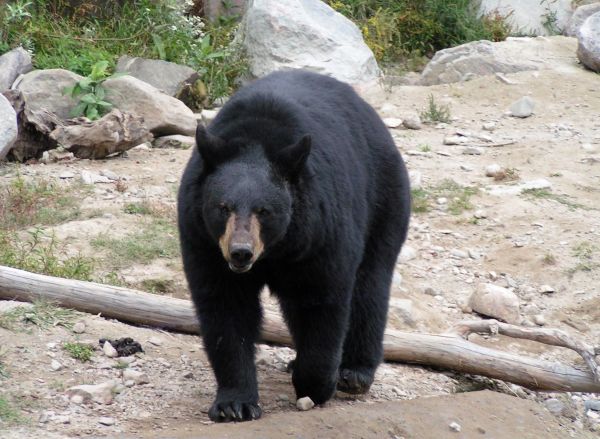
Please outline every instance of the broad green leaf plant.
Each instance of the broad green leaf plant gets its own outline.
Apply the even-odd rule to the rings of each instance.
[[[75,117],[84,116],[93,121],[98,119],[113,107],[111,103],[105,100],[106,91],[102,84],[106,80],[113,77],[122,76],[120,73],[109,75],[107,71],[109,65],[108,61],[99,61],[92,66],[91,73],[71,87],[64,88],[63,93],[74,98],[79,98],[79,102],[70,112],[71,117]]]

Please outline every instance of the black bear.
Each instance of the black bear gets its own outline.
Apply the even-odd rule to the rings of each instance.
[[[207,129],[199,124],[196,135],[197,146],[185,170],[178,198],[178,217],[184,268],[200,323],[204,344],[219,387],[208,417],[215,421],[244,421],[261,417],[254,357],[261,321],[260,290],[266,285],[278,299],[297,352],[292,368],[292,381],[298,398],[308,396],[319,405],[331,398],[336,389],[350,393],[367,393],[382,357],[382,340],[387,314],[390,285],[397,256],[406,237],[410,210],[410,193],[406,167],[388,131],[374,110],[347,85],[329,77],[304,71],[276,72],[243,87],[227,102]]]

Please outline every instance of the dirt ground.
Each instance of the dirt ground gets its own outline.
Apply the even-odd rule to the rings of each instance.
[[[430,202],[425,212],[414,214],[404,257],[398,262],[392,293],[404,306],[391,308],[389,327],[428,333],[443,332],[459,320],[480,318],[464,306],[479,283],[490,282],[510,289],[518,295],[524,325],[560,328],[597,345],[600,333],[600,77],[577,66],[574,45],[563,41],[547,58],[558,68],[505,75],[511,84],[492,76],[461,83],[427,87],[401,86],[365,96],[384,117],[404,118],[424,111],[429,94],[450,107],[452,121],[447,124],[425,124],[421,130],[391,129],[398,146]],[[187,437],[404,438],[591,438],[600,436],[600,413],[584,409],[584,403],[600,396],[580,393],[538,393],[513,385],[414,366],[395,364],[382,364],[370,394],[356,399],[340,394],[325,406],[303,413],[297,411],[290,377],[283,369],[294,353],[290,348],[260,345],[258,365],[263,419],[249,424],[215,425],[208,420],[207,411],[215,391],[212,373],[197,337],[132,326],[98,316],[80,314],[76,320],[85,322],[85,333],[78,334],[59,326],[50,329],[8,330],[0,327],[0,356],[6,374],[0,374],[0,392],[17,406],[23,422],[0,426],[0,438],[127,437]],[[21,166],[17,171],[27,179],[47,179],[68,190],[77,186],[81,172],[109,170],[124,180],[125,188],[113,183],[96,183],[82,200],[79,218],[46,230],[53,231],[68,255],[104,256],[90,241],[99,235],[123,238],[147,225],[143,215],[124,212],[125,205],[148,201],[172,210],[179,178],[191,150],[141,148],[130,150],[125,157]],[[121,377],[121,368],[98,349],[87,364],[71,358],[60,346],[69,340],[96,343],[99,338],[128,336],[140,342],[145,349],[128,367],[147,373],[150,383],[123,388],[111,404],[73,404],[65,395],[65,390],[77,384],[96,384]],[[169,280],[168,295],[188,298],[178,255],[171,255],[118,267],[118,276],[132,286],[139,286],[143,280]],[[576,354],[566,350],[500,337],[478,337],[479,343],[516,353],[582,366]],[[528,94],[536,103],[533,116],[522,120],[505,114],[513,102]],[[443,139],[459,131],[488,136],[498,147],[484,147],[481,139],[462,145],[445,145]],[[549,189],[524,193],[510,191],[516,185],[540,179],[549,181]],[[485,175],[486,166],[496,163],[508,171],[506,179],[498,181]],[[17,176],[13,165],[0,169],[0,184],[7,184]],[[563,404],[559,413],[550,414],[548,398]],[[467,200],[461,199],[462,187],[476,188]],[[50,361],[58,360],[64,367],[53,372]],[[448,178],[460,185],[448,193]],[[100,424],[102,416],[112,418],[112,425]],[[451,429],[453,421],[462,427],[460,433]],[[465,147],[479,146],[466,155]]]

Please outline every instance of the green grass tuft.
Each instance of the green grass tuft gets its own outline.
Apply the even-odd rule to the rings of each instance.
[[[76,342],[67,342],[63,344],[63,349],[68,352],[71,357],[81,362],[89,362],[94,352],[94,348],[87,344]]]
[[[434,96],[431,93],[428,98],[428,105],[426,109],[420,115],[422,120],[426,123],[434,123],[438,122],[445,123],[451,123],[451,114],[449,105],[438,104],[436,101]]]

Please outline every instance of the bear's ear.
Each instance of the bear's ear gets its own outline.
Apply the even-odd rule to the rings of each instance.
[[[311,150],[311,135],[305,135],[296,143],[285,147],[275,153],[274,162],[275,164],[285,176],[296,177],[305,165]]]
[[[206,165],[210,167],[214,167],[224,158],[225,152],[225,142],[221,139],[209,133],[203,124],[199,123],[196,130],[196,145],[201,156]]]

